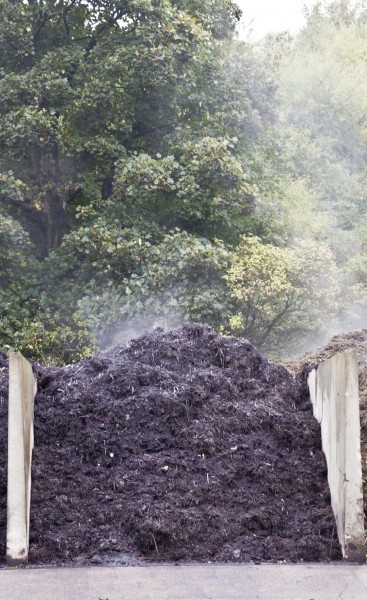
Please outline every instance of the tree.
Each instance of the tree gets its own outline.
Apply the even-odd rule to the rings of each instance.
[[[337,315],[339,307],[339,296],[337,268],[330,250],[326,245],[303,240],[298,241],[293,248],[281,248],[263,243],[257,237],[244,237],[241,243],[231,257],[231,264],[226,277],[229,288],[229,293],[235,304],[234,314],[230,318],[230,326],[233,333],[246,337],[260,348],[270,352],[289,352],[298,349],[311,338],[319,337],[321,332],[327,329],[323,326]]]
[[[206,3],[196,2],[133,0],[32,0],[16,3],[0,0],[0,207],[6,221],[8,234],[15,238],[22,231],[32,267],[34,301],[25,302],[30,315],[19,311],[17,324],[10,318],[5,304],[1,309],[1,319],[7,326],[8,337],[1,340],[3,344],[27,348],[33,342],[18,334],[22,328],[33,332],[39,344],[53,354],[46,336],[62,327],[81,332],[81,339],[85,340],[84,329],[75,310],[78,301],[97,285],[118,286],[141,268],[138,239],[153,245],[160,244],[170,228],[179,225],[198,234],[214,236],[219,231],[222,218],[226,221],[228,239],[232,238],[240,214],[251,212],[252,188],[237,156],[236,145],[226,134],[219,91],[209,99],[208,91],[216,77],[224,78],[222,50],[231,38],[240,12],[230,0],[212,0]],[[150,164],[157,177],[171,162],[176,189],[161,188],[144,168]],[[18,277],[19,308],[27,292],[27,266],[23,277]],[[138,178],[139,171],[156,188],[149,201]],[[208,173],[200,163],[205,157]],[[146,223],[154,213],[155,224]],[[3,238],[6,252],[9,238]],[[199,186],[194,197],[189,192]],[[175,206],[169,206],[171,198],[175,198]],[[3,270],[2,282],[8,284]]]
[[[52,249],[57,248],[72,225],[76,206],[100,197],[104,200],[111,194],[115,163],[118,158],[133,151],[146,150],[160,151],[164,137],[178,126],[198,116],[200,107],[184,101],[201,76],[203,64],[207,65],[216,39],[226,39],[233,30],[239,12],[231,2],[215,0],[209,6],[194,2],[188,11],[179,2],[138,0],[85,2],[81,0],[12,2],[2,0],[0,27],[0,147],[2,154],[0,169],[6,174],[11,170],[25,193],[22,205],[8,197],[10,208],[25,224],[31,211],[35,224],[31,232],[40,256],[45,256]]]
[[[282,59],[280,72],[281,114],[284,134],[287,139],[284,169],[293,179],[300,178],[305,182],[321,212],[329,214],[329,240],[335,252],[344,244],[343,239],[350,237],[348,232],[355,229],[365,214],[365,194],[362,179],[365,173],[366,147],[367,90],[365,73],[366,29],[367,25],[362,8],[366,3],[337,2],[319,3],[309,13],[307,26],[293,43],[291,50]],[[338,259],[343,260],[341,252]]]
[[[347,245],[358,255],[364,232],[356,225],[366,211],[364,186],[366,89],[364,79],[365,15],[362,9],[354,12],[348,3],[333,3],[326,11],[320,6],[310,13],[306,29],[294,40],[285,36],[257,48],[235,40],[234,33],[240,10],[229,0],[88,0],[26,0],[16,3],[0,0],[0,212],[3,220],[0,247],[8,262],[0,273],[1,281],[16,298],[13,312],[6,303],[0,309],[0,322],[6,323],[0,343],[13,346],[47,360],[75,360],[93,347],[93,336],[101,344],[110,343],[121,323],[128,321],[167,322],[191,319],[205,321],[226,332],[246,335],[266,350],[283,349],[300,335],[309,336],[321,324],[324,304],[332,315],[336,312],[338,294],[330,291],[336,281],[335,262],[328,245],[334,250],[340,269],[345,268],[344,249]],[[321,259],[331,272],[317,289]],[[363,264],[350,261],[350,274]],[[341,81],[340,64],[346,73]],[[310,289],[318,301],[311,302]]]
[[[0,303],[2,315],[0,323],[0,346],[12,345],[13,336],[18,332],[24,322],[28,320],[37,303],[34,291],[34,285],[36,281],[37,265],[30,255],[31,246],[28,235],[15,220],[0,212],[0,245],[2,252],[2,260],[0,264]]]
[[[124,222],[135,221],[142,214],[151,221],[155,221],[161,227],[173,228],[178,226],[190,232],[212,239],[219,236],[230,240],[237,236],[236,229],[244,217],[252,212],[254,188],[249,183],[239,160],[234,157],[231,151],[235,146],[235,141],[209,137],[205,137],[194,142],[187,142],[172,155],[163,157],[159,154],[153,157],[145,153],[141,153],[121,159],[116,163],[116,183],[113,197]]]

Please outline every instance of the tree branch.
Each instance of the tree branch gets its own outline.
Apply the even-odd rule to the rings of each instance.
[[[70,11],[74,7],[78,0],[72,0],[70,4],[66,6],[61,15],[60,14],[59,23],[62,19],[63,20],[65,27],[66,32],[69,37],[70,33],[70,28],[67,20],[67,16]]]
[[[266,328],[264,334],[260,337],[259,341],[262,345],[271,332],[274,327],[279,323],[285,314],[290,313],[292,312],[291,307],[293,303],[294,299],[294,298],[293,294],[292,297],[287,300],[283,309],[269,324]]]
[[[127,8],[122,8],[117,11],[115,15],[111,16],[111,18],[105,23],[101,25],[95,35],[92,36],[89,43],[86,48],[85,53],[86,51],[86,58],[96,45],[100,39],[104,37],[111,30],[113,26],[117,25],[118,21],[124,16],[128,14]]]

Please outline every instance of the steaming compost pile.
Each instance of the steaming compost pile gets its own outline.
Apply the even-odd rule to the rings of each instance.
[[[360,411],[361,429],[361,444],[363,487],[365,506],[365,528],[367,533],[367,507],[366,503],[367,495],[367,329],[362,329],[334,336],[325,346],[314,351],[306,354],[297,361],[286,363],[287,368],[294,373],[298,373],[302,371],[306,372],[320,363],[330,358],[339,352],[352,348],[356,350],[359,374]]]
[[[36,399],[30,549],[30,562],[42,564],[132,564],[143,561],[313,561],[339,559],[340,555],[331,507],[319,427],[313,416],[304,385],[281,366],[269,363],[247,341],[220,337],[209,326],[189,325],[177,331],[156,330],[138,339],[64,368],[38,367],[39,392]]]

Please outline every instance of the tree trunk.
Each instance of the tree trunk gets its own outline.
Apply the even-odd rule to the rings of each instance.
[[[47,245],[48,251],[56,248],[61,244],[63,236],[68,232],[68,222],[67,215],[62,200],[59,195],[53,194],[51,190],[47,195],[47,217],[48,221],[47,234]]]
[[[61,182],[58,147],[55,143],[53,148],[45,152],[38,147],[34,148],[32,158],[33,165],[40,194],[43,198],[46,227],[46,238],[41,244],[46,247],[45,256],[53,249],[57,248],[61,244],[63,236],[68,232],[68,217],[65,208],[65,204],[60,193]]]

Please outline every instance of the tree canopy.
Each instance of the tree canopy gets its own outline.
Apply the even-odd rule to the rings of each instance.
[[[365,61],[367,24],[364,3],[335,2],[317,5],[308,15],[307,27],[295,37],[273,36],[256,45],[236,39],[240,9],[230,0],[191,1],[169,0],[32,0],[17,2],[0,0],[0,296],[0,346],[20,348],[24,353],[44,361],[71,362],[143,324],[176,324],[186,319],[207,322],[225,333],[243,335],[270,353],[287,353],[319,333],[332,320],[347,319],[349,305],[364,310],[367,269],[364,257],[366,197],[365,189],[366,97]]]

